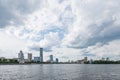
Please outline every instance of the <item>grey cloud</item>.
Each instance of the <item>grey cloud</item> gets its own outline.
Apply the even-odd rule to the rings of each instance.
[[[69,27],[67,26],[71,25],[73,22],[74,24],[75,18],[76,17],[72,11],[71,5],[67,5],[65,8],[64,12],[60,14],[62,15],[59,16],[59,21],[62,22],[63,25]]]
[[[58,0],[60,4],[61,3],[65,1],[66,0]]]
[[[61,56],[61,58],[69,59],[69,57],[65,56]]]
[[[0,28],[1,28],[5,26],[10,24],[10,20],[15,19],[15,17],[13,13],[8,9],[8,10],[5,8],[0,4]]]
[[[28,48],[30,49],[29,50],[39,51],[40,49],[40,47],[38,46],[32,46]],[[43,51],[47,52],[51,52],[52,51],[50,47],[46,47],[48,48],[43,48]]]
[[[99,42],[105,44],[111,41],[113,41],[113,40],[120,39],[120,34],[119,33],[120,33],[120,28],[119,25],[115,25],[115,20],[110,20],[110,21],[103,22],[102,25],[99,26],[96,26],[96,28],[95,28],[97,31],[93,32],[93,37],[92,38],[88,39],[88,43],[90,41],[89,45],[92,45],[97,43]],[[94,30],[94,29],[93,30]],[[99,30],[99,31],[98,31]]]
[[[75,41],[72,41],[68,47],[77,48],[86,48],[86,47],[94,45],[98,43],[101,43],[101,46],[110,42],[117,39],[120,39],[120,35],[119,32],[120,34],[120,29],[119,25],[115,25],[116,20],[112,19],[110,20],[106,20],[101,23],[101,25],[93,24],[88,26],[87,29],[89,31],[88,34],[92,35],[87,39],[86,40],[82,39],[81,40],[81,36],[78,32],[78,36],[73,40]]]
[[[6,1],[10,4],[10,3],[14,5],[10,7],[12,8],[19,11],[21,13],[25,14],[26,13],[30,13],[37,9],[39,9],[42,5],[42,0],[34,0],[36,1],[30,0],[16,0],[13,2],[12,0],[8,0],[10,1]]]
[[[95,54],[87,53],[83,53],[82,56],[97,56]]]
[[[95,1],[94,0],[88,1],[83,1],[83,2],[78,0],[78,2],[76,2],[75,6],[77,5],[79,6],[75,7],[76,12],[76,14],[78,10],[78,13],[76,19],[77,22],[74,22],[77,24],[73,24],[72,28],[74,28],[69,31],[67,38],[66,37],[63,41],[63,45],[65,44],[67,47],[72,48],[86,48],[90,46],[94,45],[100,42],[102,47],[104,44],[108,44],[108,43],[117,39],[120,39],[120,24],[116,24],[116,22],[120,23],[119,6],[120,1],[111,1],[113,0],[107,1],[109,2],[99,0]],[[82,3],[81,4],[81,5],[78,4]],[[75,33],[75,37],[74,35]]]
[[[42,6],[43,6],[42,3],[44,1],[38,0],[34,0],[36,1],[30,0],[13,0],[15,1],[11,0],[0,0],[0,28],[3,28],[7,26],[14,25],[20,25],[24,23],[22,22],[24,18],[20,19],[21,15],[22,16],[24,16],[33,12]],[[16,15],[19,14],[20,16]],[[11,23],[12,22],[14,23]]]

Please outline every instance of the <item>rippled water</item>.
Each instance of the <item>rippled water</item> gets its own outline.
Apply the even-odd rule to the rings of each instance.
[[[37,65],[0,65],[0,80],[120,80],[120,65],[116,64],[118,65],[107,64],[109,65],[98,65],[82,64],[43,64],[39,65],[39,64]]]

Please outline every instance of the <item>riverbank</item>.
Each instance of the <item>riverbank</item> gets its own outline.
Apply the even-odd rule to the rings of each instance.
[[[78,63],[31,63],[27,64],[29,63],[19,64],[13,64],[15,63],[9,64],[11,63],[7,64],[6,63],[4,64],[0,64],[1,65],[33,65],[46,64],[80,64]],[[97,65],[99,64],[91,64],[93,65]],[[100,64],[99,65],[104,65],[102,63]],[[108,64],[112,64],[114,63],[110,63]],[[87,63],[86,65],[88,65]],[[106,65],[108,65],[107,63]]]
[[[21,64],[17,63],[0,63],[0,65],[32,65],[36,64],[34,65],[39,64],[79,64],[77,63],[25,63]]]

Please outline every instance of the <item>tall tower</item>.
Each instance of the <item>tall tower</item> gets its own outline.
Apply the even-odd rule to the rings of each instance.
[[[18,62],[20,63],[24,63],[24,55],[22,51],[21,50],[19,54],[18,52]]]
[[[87,61],[87,57],[84,57],[84,61]]]
[[[60,62],[59,61],[57,57],[56,59],[56,63]]]
[[[53,55],[50,55],[50,61],[52,64],[53,60]]]
[[[43,48],[40,48],[40,62],[43,62]]]
[[[32,53],[28,53],[28,61],[31,62],[32,60]]]

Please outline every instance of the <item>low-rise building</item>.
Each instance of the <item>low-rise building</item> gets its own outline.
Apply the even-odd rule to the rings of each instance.
[[[34,62],[40,62],[40,57],[34,57]]]
[[[5,58],[6,57],[0,57],[0,59],[2,62]]]

